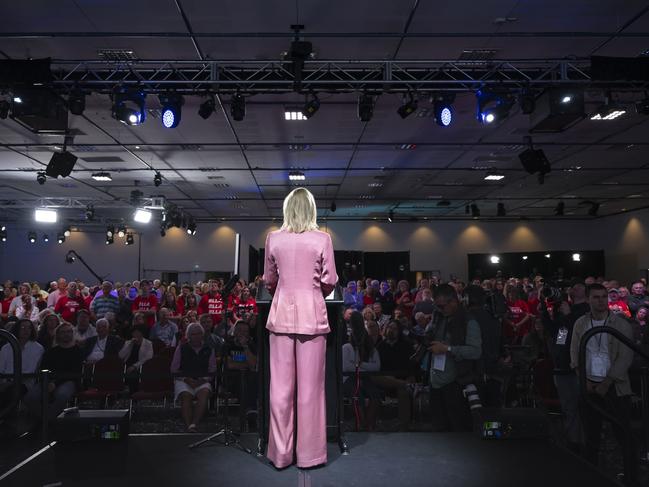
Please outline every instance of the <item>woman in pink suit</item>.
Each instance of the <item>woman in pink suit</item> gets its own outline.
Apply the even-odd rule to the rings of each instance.
[[[273,297],[266,326],[270,333],[270,424],[267,456],[276,468],[285,468],[294,462],[294,449],[298,467],[305,468],[327,463],[326,436],[325,369],[326,334],[330,331],[324,297],[332,292],[338,280],[330,235],[318,230],[316,205],[312,194],[306,188],[296,188],[286,197],[283,204],[284,223],[280,230],[268,233],[265,246],[264,282]],[[297,414],[297,442],[294,446],[294,421]]]

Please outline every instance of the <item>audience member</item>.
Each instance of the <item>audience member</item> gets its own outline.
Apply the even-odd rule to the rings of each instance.
[[[149,336],[150,340],[160,340],[168,347],[174,347],[176,344],[176,335],[178,332],[178,328],[176,324],[169,320],[170,311],[166,308],[161,308],[159,312],[159,317],[158,321],[151,330]]]
[[[94,363],[102,359],[107,356],[118,356],[119,353],[123,346],[123,340],[116,336],[109,334],[110,330],[109,322],[104,318],[100,318],[95,325],[97,335],[86,339],[83,344],[82,349],[84,361],[87,363]]]
[[[150,284],[148,280],[143,280],[138,283],[140,289],[139,294],[133,301],[132,308],[133,313],[142,313],[146,319],[147,326],[150,330],[154,325],[158,308],[158,299],[150,290]]]
[[[85,340],[92,337],[97,336],[97,332],[94,326],[90,322],[90,313],[85,309],[81,309],[77,314],[77,324],[74,330],[74,340],[78,345],[82,346]]]
[[[119,294],[113,290],[113,284],[109,281],[103,281],[100,293],[97,293],[91,303],[90,310],[92,312],[94,320],[104,318],[107,313],[113,313],[117,316],[120,312],[121,308],[120,303]]]

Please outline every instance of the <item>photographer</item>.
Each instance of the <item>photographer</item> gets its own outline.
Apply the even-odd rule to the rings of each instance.
[[[549,338],[549,347],[554,366],[554,381],[565,417],[565,427],[569,448],[577,450],[582,436],[578,408],[579,386],[577,377],[573,374],[570,365],[570,353],[573,330],[576,320],[590,311],[586,296],[586,288],[584,284],[576,283],[571,287],[569,294],[572,304],[569,303],[568,296],[561,296],[565,298],[557,301],[551,301],[542,300],[541,305],[541,316],[546,333]]]
[[[468,400],[464,397],[466,389],[474,388],[479,378],[476,372],[477,361],[481,356],[482,339],[479,323],[460,306],[456,290],[451,285],[443,284],[435,288],[434,301],[441,314],[433,321],[427,334],[432,340],[428,348],[430,368],[431,402],[432,416],[440,422],[434,426],[434,430],[470,431],[472,424]]]

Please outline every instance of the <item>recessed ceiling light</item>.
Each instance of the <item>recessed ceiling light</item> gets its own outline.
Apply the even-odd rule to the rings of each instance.
[[[628,195],[627,198],[640,198],[644,195],[640,194],[631,194],[633,195]]]
[[[368,186],[371,187],[382,187],[383,185],[383,183],[379,182],[371,182],[373,183],[368,183]]]
[[[98,172],[92,174],[92,178],[97,181],[112,181],[112,178],[109,172]]]
[[[505,175],[502,174],[498,174],[492,173],[485,176],[484,180],[492,180],[497,181],[501,180],[505,178]]]
[[[287,121],[300,121],[307,120],[307,117],[304,116],[301,110],[293,109],[286,109],[284,113],[285,119]]]

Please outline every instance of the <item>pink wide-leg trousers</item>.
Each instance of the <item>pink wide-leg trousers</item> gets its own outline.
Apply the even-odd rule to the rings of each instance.
[[[308,467],[326,463],[327,459],[326,428],[325,375],[326,335],[270,334],[270,419],[267,457],[278,469],[292,464],[295,446],[298,467]],[[295,422],[297,425],[297,442],[294,446]]]

